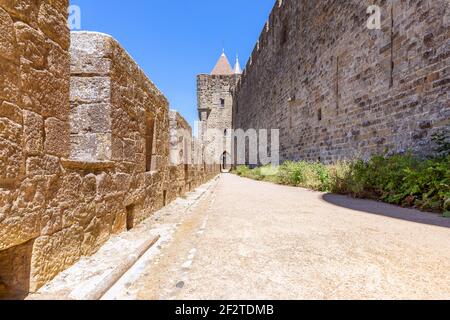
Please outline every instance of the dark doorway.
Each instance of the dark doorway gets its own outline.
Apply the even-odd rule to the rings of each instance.
[[[232,167],[231,155],[227,152],[226,151],[222,154],[221,161],[221,172],[223,173],[227,173],[231,171]]]
[[[0,252],[0,300],[5,300],[12,299],[16,300],[23,299],[29,294],[31,265],[32,252],[34,240],[32,240],[24,244],[16,246]]]

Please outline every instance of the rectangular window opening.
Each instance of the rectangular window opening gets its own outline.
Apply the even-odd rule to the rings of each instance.
[[[222,99],[221,97],[220,102],[220,106],[221,108],[225,108],[225,99]]]

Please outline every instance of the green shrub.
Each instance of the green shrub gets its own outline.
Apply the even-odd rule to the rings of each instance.
[[[328,166],[329,176],[329,182],[328,191],[333,193],[344,194],[352,194],[351,189],[354,188],[354,185],[352,177],[351,164],[348,162],[340,162],[333,165]]]
[[[436,148],[435,152],[436,152],[438,156],[445,157],[449,155],[450,155],[450,130],[447,129],[440,132],[434,134],[432,138],[432,139],[436,146]]]
[[[390,157],[375,156],[367,163],[359,161],[352,165],[352,186],[351,190],[354,195],[364,197],[378,198],[388,203],[406,206],[414,206],[424,210],[445,211],[449,204],[450,194],[450,156],[435,159],[425,160],[420,160],[410,155],[397,155]]]
[[[357,197],[377,199],[393,204],[418,208],[424,210],[443,212],[450,215],[450,155],[433,159],[423,160],[417,158],[410,154],[405,155],[395,155],[390,157],[374,156],[368,161],[340,162],[333,165],[327,165],[302,161],[296,162],[288,161],[277,167],[268,166],[251,169],[245,166],[238,166],[235,174],[252,179],[275,182],[281,184],[307,188],[319,191],[353,195]]]
[[[238,176],[247,177],[249,175],[250,171],[250,170],[247,166],[241,165],[236,168],[235,172]]]

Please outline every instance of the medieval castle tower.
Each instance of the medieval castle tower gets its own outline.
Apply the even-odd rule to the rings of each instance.
[[[227,57],[223,51],[211,74],[198,74],[197,81],[198,109],[200,122],[199,129],[199,138],[201,139],[203,147],[203,162],[209,165],[221,163],[222,170],[227,170],[231,162],[231,140],[233,93],[237,82],[242,74],[238,58],[236,62],[233,70]]]

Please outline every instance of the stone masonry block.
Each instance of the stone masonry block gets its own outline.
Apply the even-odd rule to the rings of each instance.
[[[21,79],[22,77],[22,99],[24,108],[35,112],[47,117],[56,117],[61,120],[67,119],[69,114],[68,85],[68,80],[64,78],[59,78],[47,71],[33,69],[28,66],[22,66]]]
[[[64,50],[68,50],[70,45],[70,36],[68,30],[67,20],[68,12],[59,12],[56,8],[46,1],[40,3],[38,18],[39,28],[51,39],[55,42],[59,44]]]
[[[111,129],[110,104],[91,104],[89,105],[80,105],[72,108],[70,120],[71,126],[71,134],[90,133],[111,133]]]
[[[44,122],[41,116],[33,112],[25,110],[23,114],[24,132],[24,149],[27,154],[32,155],[41,154],[43,151]]]
[[[101,76],[107,76],[110,72],[112,64],[111,60],[108,58],[103,58],[93,57],[89,55],[84,56],[80,54],[72,49],[71,61],[70,65],[71,73],[74,75],[80,75],[85,74]]]
[[[81,245],[84,239],[83,232],[83,228],[76,226],[70,227],[50,236],[44,236],[36,239],[33,246],[33,254],[31,264],[30,292],[35,292],[47,282],[53,279],[57,274],[78,261],[81,256]]]
[[[91,162],[94,161],[104,161],[111,160],[111,154],[112,150],[111,143],[111,134],[107,133],[83,133],[85,134],[71,135],[70,139],[71,143],[71,158],[79,160]]]
[[[110,78],[106,77],[71,77],[70,82],[70,102],[89,103],[109,103],[111,94]]]
[[[0,137],[0,181],[3,180],[7,182],[11,181],[16,180],[20,177],[23,172],[23,157],[21,145],[15,143]]]
[[[0,99],[5,100],[12,103],[17,104],[19,97],[19,69],[18,65],[8,61],[0,59]]]
[[[6,118],[0,118],[0,138],[10,141],[18,145],[21,145],[22,141],[22,126]]]
[[[69,127],[68,123],[59,120],[55,118],[50,118],[45,121],[45,132],[44,151],[49,154],[61,157],[68,157],[69,153],[70,144],[69,139]]]
[[[4,101],[0,106],[0,117],[8,118],[9,120],[13,121],[18,124],[22,125],[23,123],[23,119],[22,110],[16,105]]]
[[[26,175],[29,177],[35,176],[56,175],[60,173],[60,163],[59,158],[52,156],[46,155],[43,157],[28,157],[26,161]]]
[[[1,4],[2,8],[8,12],[11,16],[27,23],[36,28],[37,22],[36,24],[37,16],[38,6],[38,1],[32,0],[2,0]]]
[[[16,22],[15,25],[17,37],[18,46],[20,50],[21,57],[35,69],[43,69],[47,64],[48,48],[45,37],[42,33],[26,24],[22,22]]]
[[[0,36],[0,57],[13,61],[17,59],[17,53],[16,49],[17,45],[16,36],[14,25],[12,18],[9,16],[7,12],[0,7],[0,31],[1,29]]]
[[[47,40],[48,54],[47,61],[48,65],[47,68],[49,72],[57,78],[65,80],[61,88],[64,92],[65,98],[66,96],[68,101],[68,93],[69,87],[68,83],[70,76],[70,66],[69,68],[70,60],[70,56],[68,52],[53,42]]]

